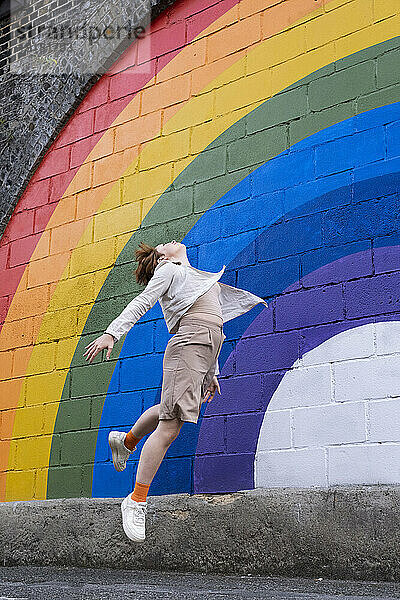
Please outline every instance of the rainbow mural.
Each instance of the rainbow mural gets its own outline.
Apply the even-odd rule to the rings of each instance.
[[[220,356],[221,394],[203,406],[198,425],[186,423],[168,451],[148,494],[228,492],[269,486],[323,486],[341,483],[400,483],[399,375],[400,265],[399,193],[400,181],[400,5],[394,0],[181,0],[152,24],[148,38],[134,43],[92,89],[51,146],[16,207],[1,240],[0,485],[2,501],[72,497],[123,497],[131,490],[142,442],[123,473],[114,471],[107,442],[110,429],[129,429],[144,409],[160,401],[163,354],[169,335],[157,303],[114,348],[109,362],[100,355],[89,365],[83,355],[86,344],[99,335],[140,290],[134,280],[134,251],[141,239],[153,245],[174,238],[187,244],[190,262],[202,269],[216,271],[228,265],[221,281],[247,289],[269,301],[269,308],[259,306],[224,326],[226,337]]]

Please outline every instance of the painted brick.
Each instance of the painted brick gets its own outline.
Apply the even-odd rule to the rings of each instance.
[[[167,487],[171,494],[176,493],[189,493],[191,489],[191,470],[192,460],[191,456],[186,458],[171,458],[162,462],[149,488],[149,495],[162,495]]]
[[[215,397],[207,406],[207,415],[205,418],[207,426],[200,430],[200,433],[196,449],[196,455],[223,453],[225,449],[224,434],[224,416],[213,416],[210,410],[215,399]]]
[[[48,181],[50,182],[50,194],[48,198],[48,202],[51,203],[58,201],[64,196],[67,196],[66,191],[73,178],[78,171],[78,167],[71,167],[67,172],[61,173],[53,175]],[[42,207],[45,208],[45,206]],[[53,208],[54,211],[54,205]]]
[[[152,168],[157,165],[173,161],[188,156],[190,145],[190,130],[185,130],[161,137],[156,144],[149,145],[144,152],[140,154],[139,160],[140,166],[140,170],[144,170]]]
[[[24,469],[31,469],[45,467],[48,465],[48,449],[51,442],[51,436],[37,436],[33,437],[28,437],[19,439],[16,444],[16,461],[15,466],[17,470]]]
[[[271,450],[258,453],[255,459],[255,487],[269,488],[278,487],[326,487],[326,465],[324,449],[320,448],[305,448],[307,449],[289,450]]]
[[[67,498],[76,496],[76,490],[80,490],[82,485],[82,470],[80,466],[62,466],[58,467],[50,467],[49,472],[54,479],[55,487],[57,490],[57,497]],[[50,499],[52,497],[51,493],[46,497]]]
[[[220,88],[215,91],[215,114],[218,115],[226,114],[238,108],[238,97],[242,99],[240,103],[241,107],[247,106],[256,102],[267,100],[272,95],[271,91],[271,75],[269,70],[265,70],[235,81],[231,82],[224,87]]]
[[[116,100],[132,94],[132,90],[139,90],[150,81],[151,81],[155,73],[156,59],[146,61],[145,69],[141,71],[131,68],[112,75],[110,79],[109,95],[110,101]]]
[[[123,205],[115,209],[98,213],[94,218],[94,241],[96,242],[108,237],[132,231],[140,221],[141,210],[141,206],[139,202]]]
[[[71,147],[71,167],[78,167],[83,163],[87,161],[89,156],[93,159],[101,156],[110,155],[113,151],[113,131],[111,130],[102,135],[102,133],[95,133],[89,137],[85,138],[74,143]]]
[[[386,53],[381,56],[377,57],[376,64],[377,84],[379,88],[388,86],[394,84],[398,84],[398,75],[396,71],[392,67],[394,61],[397,65],[400,60],[400,49],[397,48],[391,52]],[[389,3],[385,2],[387,6],[394,6]]]
[[[211,63],[207,63],[192,72],[191,87],[191,91],[192,95],[203,94],[215,89],[220,88],[231,82],[236,81],[246,75],[244,60],[238,60],[242,53],[229,55]],[[224,78],[219,77],[221,73],[224,73]]]
[[[43,406],[39,405],[40,406],[20,407],[16,410],[13,430],[13,437],[18,438],[37,435],[42,433]],[[11,417],[12,411],[8,411]],[[3,419],[6,417],[3,413]]]
[[[394,245],[385,247],[380,251],[376,251],[374,258],[375,273],[378,274],[384,272],[396,271],[400,270],[400,256],[399,252],[398,239],[394,239]],[[383,238],[386,241],[383,243],[390,243],[390,236]]]
[[[114,240],[110,238],[92,243],[90,247],[90,252],[89,256],[85,247],[76,248],[71,258],[70,265],[70,276],[73,277],[90,272],[96,272],[100,267],[104,268],[111,267],[114,260]]]
[[[128,96],[111,101],[96,108],[95,113],[94,132],[98,132],[107,129],[114,120],[117,119],[115,126],[135,119],[139,116],[140,102],[140,94],[135,95],[131,93]]]
[[[73,307],[63,310],[59,310],[56,312],[49,312],[44,315],[41,324],[40,331],[37,336],[36,343],[54,341],[64,337],[68,337],[77,333],[75,324],[77,323],[78,309]]]
[[[105,385],[109,380],[114,368],[112,361],[102,361],[102,353],[100,352],[93,360],[93,362],[84,366],[72,368],[71,377],[71,398],[78,398],[84,396],[88,396],[95,395],[100,385]]]
[[[394,353],[400,353],[400,323],[395,321],[388,323],[381,322],[374,325],[376,339],[376,355]]]
[[[267,239],[265,236],[257,240],[257,252],[259,260],[269,260],[286,256],[297,253],[299,245],[303,251],[310,250],[321,247],[323,238],[322,219],[320,214],[314,215],[308,215],[299,219],[293,219],[275,224],[270,228],[270,234]]]
[[[89,430],[85,430],[81,431],[78,431],[62,433],[60,436],[61,442],[61,465],[67,465],[80,463],[83,464],[93,460],[94,450],[96,446],[97,435],[97,431]]]
[[[284,333],[278,334],[267,335],[254,339],[248,339],[242,342],[243,346],[241,353],[237,356],[236,367],[238,374],[263,373],[277,369],[287,369],[293,364],[293,357],[298,358],[298,338],[296,333]],[[276,345],[280,346],[281,350],[279,354],[271,352]]]
[[[20,500],[31,500],[34,496],[35,469],[30,469],[32,470],[16,471],[11,470],[7,474],[7,485],[10,491],[6,499],[6,500],[10,501],[15,499]]]
[[[49,344],[42,344],[37,351],[33,351],[30,357],[29,364],[25,371],[26,376],[33,375],[39,373],[43,373],[53,371],[55,364],[56,343],[51,343]]]
[[[212,148],[203,152],[201,165],[193,164],[192,168],[187,170],[187,173],[184,172],[182,177],[179,178],[179,182],[176,186],[179,190],[179,187],[192,185],[196,183],[205,181],[209,178],[217,177],[219,175],[223,175],[226,171],[226,148],[223,146],[218,148]]]
[[[165,164],[152,169],[124,177],[123,190],[123,204],[134,202],[136,200],[141,200],[146,197],[150,197],[156,194],[161,194],[172,181],[172,164]]]
[[[193,211],[192,188],[181,188],[177,189],[172,189],[164,193],[163,196],[166,200],[165,206],[157,212],[155,210],[151,211],[151,209],[154,203],[154,198],[150,199],[148,208],[146,200],[143,203],[143,213],[146,213],[146,222],[147,226],[159,223],[167,223],[170,219],[170,215],[169,206],[173,206],[176,218],[190,216]],[[187,235],[190,236],[190,231]],[[185,244],[188,245],[185,240]]]
[[[155,138],[160,135],[161,127],[161,111],[156,111],[143,116],[139,119],[135,119],[122,124],[116,128],[115,135],[115,152],[118,152],[132,146],[136,146],[140,143],[146,142]]]
[[[33,344],[33,322],[29,319],[24,319],[24,329],[21,330],[20,324],[18,321],[6,322],[2,327],[2,338],[0,341],[0,351],[23,347]],[[4,398],[8,398],[7,394]]]
[[[152,372],[162,372],[162,365],[163,355],[147,355],[142,357],[128,358],[122,362],[120,372],[120,386],[121,391],[131,391],[145,389],[149,377]]]
[[[186,422],[185,421],[178,436],[169,447],[165,455],[166,459],[185,457],[192,458],[193,452],[192,450],[194,439],[195,441],[200,430],[200,416],[197,424]]]
[[[98,475],[96,479],[97,485],[102,481],[106,482],[106,484],[112,491],[113,497],[118,498],[124,498],[127,494],[133,490],[134,484],[134,471],[137,466],[137,462],[130,458],[124,471],[122,472],[117,472],[112,463],[96,463],[95,468]],[[89,493],[89,497],[104,497],[101,493],[97,495],[96,485],[94,485],[92,490]],[[86,475],[86,469],[84,466],[85,481],[91,481],[92,477],[90,470]]]
[[[377,444],[363,444],[351,446],[338,446],[328,448],[328,475],[329,485],[341,485],[361,483],[365,485],[390,484],[394,484],[398,482],[400,478],[400,445],[389,443],[385,444],[379,443]]]
[[[372,282],[370,278],[365,278],[358,280],[345,283],[344,297],[347,315],[350,318],[373,314],[379,315],[382,311],[382,305],[389,304],[395,305],[399,303],[398,294],[393,290],[398,289],[400,282],[400,273],[376,275],[373,279],[373,290],[372,287]]]
[[[191,72],[197,68],[203,66],[206,61],[206,39],[198,39],[193,41],[182,51],[177,54],[175,50],[167,54],[160,56],[158,60],[158,70],[156,76],[156,83],[161,82],[181,75],[190,71]]]
[[[400,361],[400,355],[373,357],[363,360],[354,360],[341,363],[337,363],[333,365],[333,374],[335,382],[335,399],[337,402],[361,400],[374,398],[378,399],[384,396],[399,396],[398,376]]]
[[[327,405],[331,400],[331,376],[329,364],[318,365],[314,366],[299,366],[296,362],[292,368],[286,372],[269,406],[269,410],[302,407],[309,407],[319,405]],[[305,364],[306,355],[302,359]]]
[[[368,358],[374,354],[374,328],[373,324],[368,324],[363,326],[356,326],[352,329],[340,332],[330,340],[324,342],[323,352],[321,359],[325,365],[317,366],[318,369],[326,369],[326,378],[328,378],[329,364],[346,360],[361,358]],[[311,364],[311,368],[308,372],[312,375],[312,366],[318,364],[318,357],[312,352],[304,352],[302,359],[302,363],[305,367]],[[338,345],[341,353],[338,356]]]
[[[301,267],[303,276],[302,280],[303,286],[317,285],[342,282],[354,278],[354,266],[357,265],[357,274],[361,277],[369,276],[373,274],[373,262],[371,245],[369,240],[327,248],[315,249],[307,253],[301,257]]]
[[[4,380],[5,379],[10,379],[14,373],[13,372],[13,358],[12,353],[8,352],[1,353],[0,368],[0,379]],[[0,315],[2,311],[2,303],[0,300]],[[1,422],[1,414],[0,416],[0,424]],[[5,314],[5,308],[4,311]]]
[[[70,146],[66,146],[61,148],[53,150],[50,152],[48,152],[41,164],[39,172],[40,179],[44,179],[60,173],[66,172],[69,168]]]
[[[287,449],[291,447],[291,410],[276,410],[272,409],[268,406],[264,416],[257,445],[257,452],[259,453],[267,450],[278,449]]]
[[[34,220],[35,210],[27,210],[20,213],[16,214],[12,220],[8,224],[4,234],[6,240],[14,238],[15,239],[22,238],[31,234],[34,232]]]
[[[359,10],[357,4],[352,2],[346,3],[327,13],[327,17],[324,22],[324,27],[322,32],[320,19],[316,18],[308,21],[306,26],[307,36],[307,47],[312,49],[316,45],[322,45],[335,38],[340,37],[336,32],[340,31],[342,36],[344,36],[372,24],[373,20],[373,0],[365,0],[362,11]]]
[[[375,64],[372,60],[350,68],[344,69],[336,73],[310,83],[309,88],[309,106],[312,111],[317,111],[333,105],[342,102],[355,98],[363,94],[372,93],[375,89]]]
[[[22,196],[17,205],[14,214],[32,209],[45,204],[48,202],[49,192],[50,179],[48,177],[47,179],[43,179],[35,183],[30,184],[25,192]]]
[[[254,457],[251,453],[224,455],[220,455],[197,458],[197,467],[194,473],[194,489],[201,489],[203,493],[211,492],[216,493],[221,492],[225,493],[248,489],[248,481],[246,475],[248,471],[253,471],[253,466]],[[233,471],[237,474],[233,485],[231,474]]]
[[[73,400],[63,400],[63,422],[57,429],[60,433],[65,432],[76,431],[90,428],[90,414],[91,398],[83,398],[85,399]],[[62,442],[64,438],[61,435]],[[62,450],[63,452],[63,445]]]
[[[159,386],[155,389],[151,389],[143,390],[141,392],[143,407],[143,411],[148,410],[146,409],[160,402],[161,392],[161,380],[162,376],[160,376],[160,382]]]
[[[57,137],[55,141],[55,147],[58,148],[77,141],[78,140],[87,137],[93,133],[94,114],[94,110],[89,110],[82,113],[78,113],[73,116]]]
[[[189,39],[206,35],[219,30],[235,23],[237,19],[237,7],[232,0],[220,0],[218,3],[207,6],[199,12],[187,18],[187,34]]]
[[[338,405],[336,404],[321,406],[298,408],[293,409],[293,445],[296,447],[306,446],[307,447],[354,443],[366,441],[365,407],[363,402],[349,402]]]
[[[153,338],[154,336],[153,331],[154,329],[153,322],[141,322],[136,324],[129,332],[129,338],[124,347],[124,356],[136,356],[146,354],[153,346]]]
[[[222,221],[222,235],[227,236],[232,229],[234,221],[238,232],[244,232],[262,226],[266,226],[276,218],[280,213],[279,209],[275,207],[275,216],[274,213],[274,208],[265,196],[258,196],[255,198],[250,198],[238,203],[233,204],[229,206],[220,209],[224,217]],[[240,223],[237,223],[237,211],[240,211],[241,215]]]
[[[233,142],[228,148],[228,170],[231,171],[250,165],[255,165],[266,162],[268,159],[272,158],[278,153],[286,150],[286,127],[282,125],[274,127],[270,129],[256,133],[242,141]]]
[[[366,0],[363,12],[357,2],[256,0],[237,4],[230,0],[196,8],[181,1],[153,24],[151,36],[128,49],[107,74],[96,83],[55,140],[18,203],[4,235],[0,258],[7,277],[2,277],[0,317],[4,321],[2,375],[9,378],[0,382],[2,434],[8,440],[13,430],[7,486],[10,500],[48,497],[102,496],[101,486],[112,485],[113,493],[124,496],[132,489],[139,451],[121,475],[113,469],[107,438],[110,428],[130,428],[143,411],[160,402],[163,354],[169,338],[158,303],[117,346],[108,365],[99,354],[90,366],[83,356],[84,349],[141,290],[132,277],[130,237],[142,226],[154,243],[168,236],[186,240],[192,265],[217,271],[226,262],[225,282],[251,291],[271,301],[268,310],[261,305],[225,325],[228,337],[221,350],[221,394],[203,407],[199,424],[185,424],[177,440],[169,447],[149,494],[237,491],[258,485],[270,487],[398,482],[397,380],[399,348],[396,320],[400,238],[398,234],[399,144],[398,15],[381,0]],[[8,397],[20,398],[15,427]],[[21,188],[24,176],[16,164],[13,178]],[[31,154],[35,160],[44,147],[41,141]],[[149,64],[135,68],[136,54]],[[54,118],[62,97],[54,96]],[[32,137],[44,126],[38,120]],[[53,310],[45,312],[50,297]],[[49,482],[47,471],[51,444]]]
[[[369,428],[368,441],[375,442],[399,442],[399,437],[400,425],[399,398],[387,399],[372,401],[368,401],[368,412]]]
[[[262,410],[265,404],[264,398],[261,389],[261,375],[247,375],[238,377],[231,377],[223,381],[221,387],[221,399],[217,396],[210,402],[207,408],[207,416],[214,415],[222,415],[239,413],[245,411],[258,411]]]
[[[386,152],[385,132],[383,127],[380,127],[358,133],[353,136],[354,143],[357,147],[357,152],[354,152],[352,147],[350,147],[346,138],[336,140],[329,143],[318,146],[315,150],[315,167],[316,175],[327,174],[360,166],[370,162],[381,160],[385,158]]]
[[[273,19],[271,15],[272,23],[270,20],[270,11],[266,11],[263,15],[262,23],[263,37],[267,37],[267,49],[269,64],[274,65],[287,62],[305,53],[307,48],[306,43],[306,28],[301,25],[296,26],[283,31],[281,30],[281,26],[274,26]],[[253,72],[260,58],[258,55],[262,47],[257,47],[254,53],[250,53],[249,62],[249,73]],[[276,8],[282,13],[282,6]]]
[[[371,165],[363,166],[353,170],[353,175],[355,186],[353,202],[355,203],[367,200],[372,200],[370,210],[372,212],[376,210],[374,203],[377,209],[383,211],[379,208],[382,204],[381,197],[386,196],[385,203],[390,207],[397,203],[397,197],[396,186],[399,179],[398,173],[396,170],[400,164],[400,159],[396,157],[394,158],[378,162],[373,165],[375,177],[371,180]],[[383,226],[386,221],[382,221]]]
[[[142,92],[142,103],[141,114],[145,114],[157,110],[160,104],[160,97],[163,97],[163,106],[166,107],[189,98],[190,94],[190,74],[184,74],[179,79],[178,85],[175,80],[168,80],[146,88]]]
[[[398,157],[400,154],[400,130],[399,132],[400,126],[398,122],[388,124],[385,128],[386,129],[387,149],[387,157]]]
[[[176,23],[168,25],[161,29],[151,32],[149,38],[149,44],[139,43],[138,46],[138,63],[147,62],[152,54],[152,49],[157,49],[157,55],[161,55],[181,47],[185,44],[185,21],[181,21]]]
[[[301,326],[310,326],[340,320],[344,318],[344,310],[341,285],[333,285],[315,289],[303,290],[284,295],[278,298],[276,302],[276,325],[278,330],[294,328]]]
[[[354,117],[356,112],[352,103],[348,102],[339,105],[326,108],[317,112],[309,113],[305,109],[303,118],[291,120],[289,124],[289,136],[291,145],[296,144],[295,149],[303,147],[301,141],[305,144],[309,144],[309,133],[310,129],[316,132],[312,139],[318,143],[318,140],[324,141],[328,137],[331,139],[345,135],[348,130],[354,127],[351,117]],[[299,92],[307,89],[305,85],[303,88],[298,88]]]
[[[101,105],[107,102],[110,76],[106,72],[92,87],[86,95],[79,108],[78,109],[78,113],[87,111],[94,108],[97,108]]]
[[[299,262],[300,260],[298,256],[292,256],[290,257],[269,261],[254,266],[252,265],[243,268],[238,271],[238,287],[245,289],[251,289],[252,292],[261,297],[274,295],[282,292],[282,272],[287,280],[292,283],[294,289],[299,287],[299,275],[300,269]],[[257,270],[257,278],[253,276]]]
[[[107,462],[113,466],[112,461],[112,453],[110,447],[108,443],[108,436],[111,430],[116,428],[116,423],[114,423],[112,427],[100,427],[98,430],[96,453],[95,459],[97,463],[102,462]]]
[[[224,176],[212,177],[208,180],[197,183],[194,189],[194,211],[204,210],[210,206],[210,198],[212,204],[218,200],[219,207],[225,203],[230,203],[227,199],[229,197],[229,193],[226,194],[226,189],[231,189],[239,182],[246,178],[251,171],[250,167],[230,173],[228,173]],[[239,197],[243,197],[241,193]]]
[[[254,44],[261,39],[261,20],[260,15],[256,14],[237,22],[233,26],[229,26],[211,35],[207,40],[208,44],[207,49],[207,59],[212,62]]]
[[[257,445],[257,437],[263,418],[263,413],[259,412],[260,413],[248,413],[233,415],[228,415],[226,418],[226,450],[227,454],[253,452],[255,452]],[[253,432],[253,436],[250,440],[248,434],[249,430]],[[244,403],[242,410],[247,410],[247,409]]]

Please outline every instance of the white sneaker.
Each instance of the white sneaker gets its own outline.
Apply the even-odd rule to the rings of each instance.
[[[126,467],[126,462],[129,457],[136,449],[136,446],[132,451],[125,446],[124,441],[126,436],[126,432],[114,431],[109,432],[108,440],[109,444],[112,451],[112,458],[114,466],[117,471],[123,471]]]
[[[132,492],[122,501],[121,508],[124,531],[128,538],[137,542],[145,541],[145,518],[147,510],[147,501],[143,502],[138,502],[132,499],[131,496]]]

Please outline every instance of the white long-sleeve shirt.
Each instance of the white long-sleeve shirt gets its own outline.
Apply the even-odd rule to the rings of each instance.
[[[200,270],[190,265],[177,264],[168,259],[162,259],[156,267],[152,277],[143,291],[134,298],[110,324],[104,332],[110,334],[117,340],[131,329],[136,322],[151,308],[159,301],[168,330],[172,334],[177,331],[179,318],[190,308],[197,298],[210,289],[213,284],[220,279],[225,269],[226,265],[217,273]],[[221,287],[220,298],[223,322],[228,321],[248,311],[260,302],[268,306],[266,301],[248,291],[219,282]],[[217,358],[215,369],[215,374],[219,374],[219,366]]]

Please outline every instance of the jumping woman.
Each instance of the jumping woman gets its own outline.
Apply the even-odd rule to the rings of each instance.
[[[131,540],[139,542],[145,540],[145,517],[147,510],[147,496],[150,485],[170,445],[177,437],[184,422],[197,423],[202,403],[212,400],[216,390],[220,395],[218,357],[224,340],[223,323],[245,313],[259,303],[268,304],[261,298],[245,290],[219,282],[226,265],[217,273],[200,270],[189,264],[185,244],[173,241],[153,247],[141,242],[134,255],[138,264],[135,274],[137,282],[146,286],[109,325],[105,332],[87,346],[84,355],[90,363],[102,349],[107,349],[106,359],[109,360],[114,343],[127,333],[142,316],[159,301],[169,333],[174,334],[168,341],[163,358],[163,377],[160,403],[148,408],[139,418],[129,432],[111,431],[108,438],[114,466],[117,471],[124,471],[127,460],[143,437],[151,433],[143,446],[139,460],[134,488],[124,499],[121,505],[123,527],[126,534]]]

